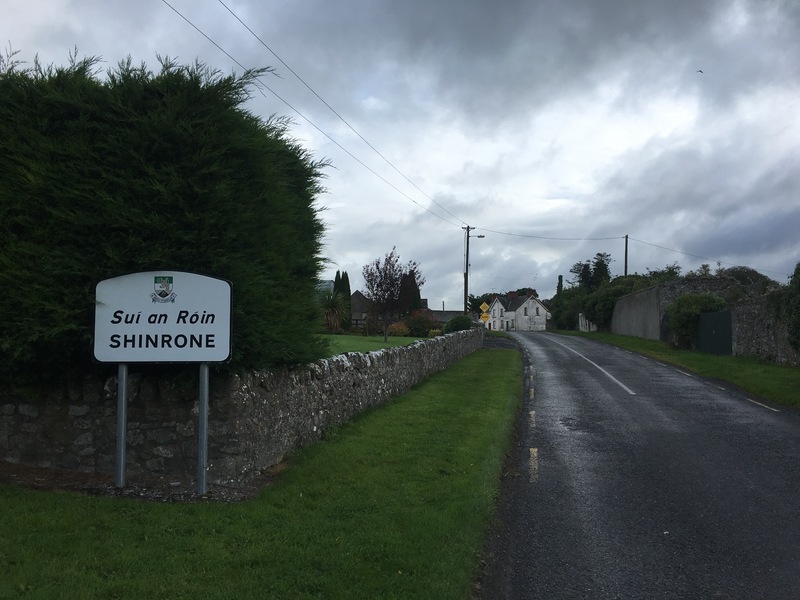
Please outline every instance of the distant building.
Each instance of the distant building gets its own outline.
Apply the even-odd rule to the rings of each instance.
[[[351,294],[351,325],[355,327],[365,326],[368,317],[371,303],[369,299],[361,292],[357,290]]]
[[[545,306],[532,294],[521,296],[513,294],[506,296],[495,296],[487,312],[490,318],[486,321],[485,328],[492,330],[517,331],[546,331],[547,318],[551,317]]]
[[[334,292],[334,280],[321,280],[316,283],[316,289],[318,293],[325,292]]]

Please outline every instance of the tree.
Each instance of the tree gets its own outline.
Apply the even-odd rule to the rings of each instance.
[[[654,285],[680,279],[681,268],[677,262],[670,265],[666,265],[663,269],[650,270],[652,269],[647,268],[647,278],[649,279],[650,285]]]
[[[611,280],[610,269],[609,267],[611,260],[610,254],[606,253],[597,253],[592,261],[592,265],[590,281],[590,287],[592,291],[597,290],[605,283]]]
[[[420,288],[424,284],[425,280],[419,272],[418,264],[414,261],[410,261],[405,268],[401,278],[399,295],[397,308],[400,317],[404,317],[421,308],[421,295]]]
[[[713,274],[711,270],[710,265],[704,262],[696,271],[690,271],[685,275],[688,277],[711,277]]]
[[[589,261],[575,263],[570,269],[570,272],[576,277],[572,280],[572,284],[588,290],[591,286],[592,276],[591,266]]]
[[[340,330],[347,306],[344,297],[341,292],[329,290],[326,290],[319,293],[319,300],[324,316],[326,329],[331,332],[336,332]]]
[[[339,292],[341,287],[341,275],[339,270],[337,270],[335,276],[335,278],[333,284],[333,291],[335,292]]]
[[[220,74],[199,63],[185,67],[164,59],[157,73],[127,60],[101,77],[96,74],[97,59],[73,60],[69,66],[20,69],[0,59],[0,261],[0,379],[19,380],[29,377],[78,375],[98,369],[91,357],[95,283],[121,274],[164,269],[197,272],[232,282],[232,355],[229,369],[261,368],[312,361],[324,355],[324,344],[317,335],[322,319],[314,288],[320,272],[323,225],[316,206],[324,162],[316,162],[288,133],[289,121],[279,118],[263,119],[246,111],[245,105],[264,70],[247,71],[240,76]],[[293,309],[276,320],[274,304],[264,298],[278,298]]]
[[[388,340],[388,327],[397,312],[400,297],[402,280],[405,273],[411,271],[418,272],[417,264],[412,261],[405,270],[400,263],[400,259],[394,246],[392,251],[384,256],[384,260],[376,259],[363,267],[362,272],[367,291],[365,295],[372,303],[382,326],[384,335],[384,341]]]
[[[346,307],[346,312],[343,321],[343,328],[347,331],[349,331],[352,323],[352,312],[351,299],[352,295],[349,278],[347,271],[344,271],[342,275],[341,284],[341,293],[344,295]]]
[[[492,301],[499,294],[493,293],[485,293],[478,296],[470,294],[468,297],[468,305],[470,312],[475,313],[481,313],[482,311],[480,307],[483,304],[491,305]]]
[[[351,297],[352,296],[348,274],[345,270],[341,273],[337,270],[334,282],[334,287],[333,291],[341,294],[344,303],[343,314],[341,320],[341,327],[346,331],[350,330],[352,318]]]

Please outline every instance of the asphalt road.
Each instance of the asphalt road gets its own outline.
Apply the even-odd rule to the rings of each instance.
[[[800,599],[800,413],[796,410],[758,405],[743,394],[627,351],[585,339],[544,333],[517,333],[530,361],[524,407],[515,445],[515,464],[505,477],[498,529],[490,538],[490,556],[479,596],[486,599],[618,598],[623,599]]]

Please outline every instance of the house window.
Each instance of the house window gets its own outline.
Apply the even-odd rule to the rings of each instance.
[[[511,330],[514,330],[515,328],[515,323],[513,318],[511,321]]]
[[[503,317],[504,315],[504,310],[502,307],[500,310],[500,317]]]
[[[528,307],[524,307],[524,316],[528,316]]]
[[[492,317],[495,317],[496,315],[496,309],[493,309],[492,312]]]
[[[536,316],[540,316],[540,314],[539,307],[536,307]]]

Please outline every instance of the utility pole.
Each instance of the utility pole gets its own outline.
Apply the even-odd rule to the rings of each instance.
[[[465,258],[464,281],[464,314],[468,314],[468,284],[469,262],[469,246],[470,232],[476,228],[474,227],[467,226],[461,228],[465,230]],[[484,238],[484,235],[473,236],[473,237]]]
[[[624,264],[624,275],[627,276],[628,274],[628,234],[624,235],[625,243]]]

